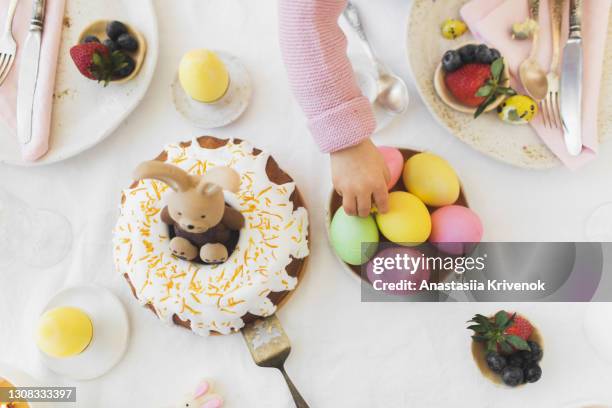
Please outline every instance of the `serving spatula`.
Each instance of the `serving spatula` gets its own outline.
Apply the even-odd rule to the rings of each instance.
[[[291,349],[290,341],[277,317],[273,315],[268,317],[260,319],[248,324],[242,329],[242,333],[254,361],[258,366],[276,368],[281,372],[288,386],[297,408],[309,408],[309,406],[303,398],[289,377],[284,367],[284,364],[290,353]]]

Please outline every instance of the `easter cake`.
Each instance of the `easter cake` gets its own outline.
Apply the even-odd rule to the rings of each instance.
[[[284,172],[270,155],[238,139],[224,140],[206,136],[186,142],[168,145],[154,161],[145,163],[137,168],[135,182],[122,193],[119,219],[114,230],[114,256],[116,268],[126,279],[136,299],[163,321],[185,327],[200,335],[233,333],[257,317],[271,315],[291,291],[295,289],[309,253],[308,238],[308,215],[301,195],[291,177]],[[188,194],[206,196],[205,202],[199,207],[192,202],[181,202]],[[221,197],[220,212],[210,209],[214,197]],[[185,213],[194,209],[204,213],[185,220]],[[181,188],[177,180],[187,184],[194,182],[187,188]],[[213,218],[215,225],[205,225],[206,220]]]

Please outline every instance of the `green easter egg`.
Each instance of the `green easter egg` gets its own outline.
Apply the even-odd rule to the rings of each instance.
[[[343,261],[351,265],[361,265],[365,263],[375,254],[378,247],[379,238],[379,234],[377,226],[372,216],[364,217],[350,216],[345,213],[343,208],[339,208],[334,215],[330,227],[331,244],[334,250]],[[370,245],[363,245],[362,249],[362,243],[372,244]]]

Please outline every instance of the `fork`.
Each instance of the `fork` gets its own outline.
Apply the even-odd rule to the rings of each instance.
[[[15,40],[12,34],[12,24],[17,6],[18,0],[11,0],[7,13],[4,33],[0,39],[0,86],[4,82],[10,71],[13,65],[15,58],[17,47]]]
[[[560,129],[563,124],[560,111],[559,97],[560,79],[558,74],[558,70],[560,62],[560,42],[561,20],[561,12],[562,0],[555,0],[549,2],[551,21],[553,49],[553,53],[550,71],[547,75],[548,88],[548,92],[544,100],[540,101],[539,105],[543,115],[543,119],[545,127],[550,128]]]

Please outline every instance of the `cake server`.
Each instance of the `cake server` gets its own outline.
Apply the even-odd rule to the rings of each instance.
[[[564,126],[564,139],[567,150],[571,155],[576,156],[580,154],[582,150],[582,87],[583,65],[583,52],[581,31],[582,9],[582,0],[570,0],[570,17],[569,38],[564,48],[564,53],[562,62],[560,95],[561,99],[561,113]]]
[[[274,315],[260,319],[248,324],[242,329],[242,333],[253,359],[258,366],[263,367],[270,367],[277,368],[282,374],[289,388],[297,408],[309,408],[309,406],[303,398],[285,371],[284,364],[290,353],[291,349],[290,341],[277,317]]]
[[[45,0],[34,0],[33,5],[33,11],[28,34],[25,42],[22,48],[18,82],[17,99],[17,133],[18,139],[21,144],[28,144],[32,138],[34,103],[38,80],[43,24],[44,20]]]

